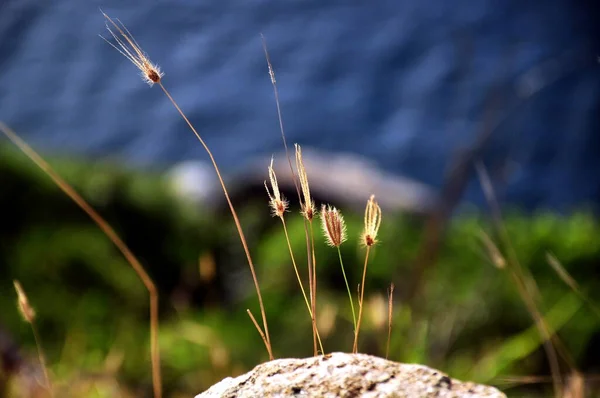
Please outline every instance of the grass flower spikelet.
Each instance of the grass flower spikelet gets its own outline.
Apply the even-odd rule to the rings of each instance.
[[[268,169],[269,173],[269,177],[272,189],[272,193],[269,189],[266,181],[264,182],[267,193],[269,197],[269,204],[271,208],[272,215],[282,218],[284,214],[287,210],[288,204],[287,200],[281,194],[279,189],[276,175],[273,166],[273,157]]]
[[[381,223],[381,208],[375,200],[375,196],[371,195],[369,199],[365,210],[364,223],[364,229],[361,240],[364,245],[369,247],[374,245],[377,241],[376,237]]]
[[[322,227],[328,244],[333,247],[339,247],[347,238],[345,221],[341,213],[334,207],[322,205],[321,213]]]
[[[297,144],[295,144],[296,163],[296,167],[298,171],[299,180],[300,180],[303,199],[303,203],[301,203],[301,213],[308,221],[312,220],[316,211],[314,202],[311,197],[307,174],[304,165],[302,158],[302,154],[301,147]]]
[[[159,83],[164,75],[159,66],[151,62],[147,54],[141,48],[127,28],[117,19],[116,22],[103,12],[102,13],[106,19],[106,28],[117,43],[117,46],[107,39],[100,35],[105,41],[118,51],[137,67],[140,71],[141,76],[144,81],[151,86],[156,83]],[[111,29],[111,25],[115,29],[117,33]]]

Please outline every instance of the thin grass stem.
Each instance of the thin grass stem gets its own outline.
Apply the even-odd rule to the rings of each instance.
[[[357,323],[355,309],[353,304],[353,300],[349,286],[343,263],[340,247],[338,245],[337,250],[339,259],[347,291],[350,303],[352,314],[353,321],[354,333],[356,333],[357,327]]]
[[[30,324],[30,325],[35,342],[38,353],[38,358],[40,362],[46,383],[46,387],[48,391],[51,398],[55,397],[52,385],[50,379],[46,359],[41,342],[41,339],[34,320]]]
[[[359,314],[356,328],[355,332],[355,336],[353,349],[353,353],[358,353],[358,340],[361,323],[362,319],[364,295],[364,289],[367,269],[370,250],[371,246],[367,246],[366,249],[365,261],[364,266],[361,287],[361,291],[359,303]]]
[[[258,281],[256,274],[255,269],[241,225],[238,217],[230,198],[226,187],[216,162],[212,153],[205,142],[163,84],[159,81],[159,85],[167,97],[176,109],[200,142],[209,156],[215,170],[231,212],[249,265],[257,294],[262,318],[264,331],[267,343],[267,349],[269,354],[270,360],[274,359],[272,352],[270,337],[267,322],[266,315]]]
[[[148,291],[150,303],[150,329],[151,351],[152,373],[154,396],[158,398],[162,397],[162,383],[160,365],[160,354],[158,340],[159,319],[158,310],[158,293],[154,283],[144,268],[128,247],[109,224],[80,195],[36,152],[6,125],[0,122],[0,130],[28,157],[50,177],[58,187],[78,205],[98,226],[119,250],[134,270]]]
[[[302,297],[304,297],[304,302],[306,303],[306,307],[310,316],[311,322],[314,318],[313,313],[310,307],[306,293],[304,289],[304,285],[302,284],[302,280],[298,271],[298,267],[296,265],[296,261],[294,257],[294,253],[292,250],[292,246],[290,242],[290,238],[287,231],[287,227],[285,223],[285,219],[282,217],[280,217],[283,227],[283,231],[285,234],[285,239],[287,243],[289,252],[292,259],[292,264],[296,273],[296,277],[300,286],[300,290],[302,291]],[[321,341],[321,337],[317,330],[317,340],[319,344],[319,348],[321,348],[321,352],[323,352],[323,344]]]
[[[600,309],[587,295],[583,293],[579,285],[566,269],[564,267],[556,257],[549,253],[546,254],[546,259],[549,264],[557,274],[562,281],[574,292],[575,292],[580,299],[587,304],[596,316],[600,319]]]
[[[286,155],[294,184],[300,203],[302,203],[302,197],[296,173],[293,168],[285,134],[282,114],[277,84],[274,69],[271,62],[265,38],[261,32],[261,38],[264,52],[268,67],[269,74],[273,89],[276,105],[279,127]],[[312,257],[310,251],[309,234],[306,219],[304,223],[304,228],[307,251],[307,261],[309,284],[309,293],[311,302],[312,314],[313,342],[313,352],[316,357],[318,353],[317,349],[318,331],[316,324],[316,303],[313,302],[316,296],[314,289],[317,281],[313,281],[314,276],[314,238],[312,246]],[[310,226],[312,229],[312,221]],[[312,266],[311,263],[311,257],[312,259]],[[322,346],[321,351],[323,352]]]
[[[250,309],[247,309],[247,312],[250,318],[258,332],[261,337],[270,356],[270,360],[274,359],[273,358],[271,353],[270,352],[270,347],[265,335],[260,326],[257,322]]]
[[[317,281],[316,266],[315,245],[314,238],[313,223],[311,219],[309,222],[309,226],[311,242],[312,269],[309,273],[309,284],[311,284],[310,294],[311,294],[312,319],[313,327],[313,343],[315,343],[317,334],[318,334],[318,329],[316,321],[317,314],[316,313],[316,303]],[[309,260],[308,265],[309,271],[310,271],[311,267],[311,263]],[[322,347],[321,348],[321,353],[325,354]]]
[[[304,289],[303,284],[300,277],[291,245],[284,217],[280,217],[282,223],[287,244],[294,269],[297,279],[301,289],[302,294],[310,316],[311,316],[311,322],[314,318],[313,313]],[[318,330],[316,334],[317,338],[321,351],[323,352],[322,344]]]
[[[395,287],[393,283],[391,283],[390,288],[388,291],[388,333],[386,349],[386,359],[388,359],[390,346],[392,328],[393,310],[393,294]]]

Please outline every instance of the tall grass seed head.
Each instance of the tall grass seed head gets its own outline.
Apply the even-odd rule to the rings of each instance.
[[[344,219],[342,215],[335,207],[327,206],[323,204],[321,210],[321,214],[322,228],[328,245],[335,247],[339,247],[347,238],[346,227]]]
[[[269,177],[272,189],[272,193],[269,189],[266,181],[264,182],[267,193],[269,197],[269,205],[271,208],[272,215],[282,218],[288,207],[288,201],[281,194],[279,189],[276,175],[273,166],[273,159],[272,157],[270,165],[268,169],[269,173]]]
[[[15,289],[17,293],[17,304],[19,311],[23,317],[26,322],[32,323],[36,315],[34,309],[30,305],[27,297],[19,282],[15,280],[13,282]]]
[[[296,164],[300,181],[303,199],[303,203],[301,203],[301,213],[308,221],[312,221],[313,218],[316,212],[315,204],[311,197],[307,174],[303,163],[301,147],[297,144],[295,144]]]
[[[369,247],[374,245],[377,241],[376,237],[381,223],[381,208],[375,200],[375,196],[372,194],[367,203],[365,211],[364,224],[364,230],[361,238],[362,244]]]
[[[156,83],[159,83],[164,75],[159,66],[151,62],[148,56],[141,48],[133,36],[118,18],[116,22],[103,12],[102,13],[106,19],[106,28],[117,43],[117,46],[103,36],[99,36],[123,55],[139,69],[142,79],[151,86]],[[116,31],[111,30],[111,25]]]

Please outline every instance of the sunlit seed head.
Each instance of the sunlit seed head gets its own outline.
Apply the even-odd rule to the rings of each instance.
[[[303,201],[301,204],[301,214],[310,222],[313,218],[316,211],[314,202],[311,197],[307,174],[303,163],[301,147],[297,144],[295,144],[296,156],[296,169],[297,167],[303,197]]]
[[[282,218],[284,214],[287,210],[288,204],[287,200],[282,196],[279,189],[276,175],[273,166],[273,159],[272,157],[270,165],[268,168],[272,192],[269,189],[266,181],[264,182],[267,193],[269,197],[269,206],[271,207],[271,211],[272,215]]]
[[[102,13],[106,19],[106,27],[109,32],[115,41],[116,45],[102,36],[99,36],[123,55],[139,69],[142,79],[151,86],[156,83],[159,83],[164,75],[158,65],[152,63],[147,55],[141,48],[133,36],[123,24],[117,18],[116,22],[103,12]],[[116,33],[112,30],[115,29]]]
[[[17,304],[19,311],[23,317],[26,322],[32,323],[35,317],[35,311],[30,305],[27,297],[19,282],[15,280],[13,283],[18,296]]]
[[[323,204],[320,213],[322,223],[322,227],[324,235],[328,244],[333,247],[339,247],[342,243],[346,241],[347,236],[346,231],[346,226],[342,215],[335,207],[327,206]]]
[[[376,237],[381,223],[381,209],[377,202],[373,199],[376,197],[372,194],[367,203],[365,211],[364,224],[364,230],[361,238],[362,244],[369,247],[374,245],[377,241]]]

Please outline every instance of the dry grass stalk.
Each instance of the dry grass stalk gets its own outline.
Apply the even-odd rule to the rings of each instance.
[[[0,130],[28,157],[50,177],[58,187],[78,205],[98,226],[119,250],[134,270],[148,291],[150,303],[150,329],[152,373],[154,394],[155,397],[162,397],[162,383],[160,369],[160,354],[158,342],[158,330],[159,326],[158,309],[158,292],[152,280],[143,267],[128,247],[121,239],[111,226],[58,174],[53,170],[49,164],[11,130],[7,126],[0,122]]]
[[[308,221],[310,233],[310,253],[312,261],[308,260],[308,272],[310,289],[309,290],[312,311],[313,341],[315,349],[314,355],[317,356],[316,347],[316,337],[318,333],[317,323],[316,304],[317,279],[316,274],[316,262],[313,223],[313,219],[316,212],[315,204],[310,193],[310,187],[308,181],[308,176],[303,162],[301,149],[300,145],[295,144],[296,166],[298,173],[301,186],[302,196],[300,200],[301,208],[301,213],[305,219],[305,225]]]
[[[558,360],[557,353],[552,341],[558,339],[550,330],[538,307],[534,298],[538,292],[537,285],[530,273],[523,269],[512,246],[508,232],[503,222],[501,213],[490,178],[485,168],[482,163],[477,162],[475,166],[486,200],[491,209],[492,217],[496,231],[507,251],[508,255],[504,261],[507,266],[506,268],[514,282],[518,292],[533,320],[543,340],[543,346],[547,356],[552,376],[554,392],[556,398],[560,398],[563,384],[560,366]]]
[[[480,229],[480,237],[482,242],[485,247],[492,262],[498,269],[505,269],[506,265],[506,261],[504,257],[498,248],[486,232]]]
[[[317,344],[318,336],[318,332],[316,324],[316,276],[313,277],[313,271],[315,267],[314,236],[312,222],[307,222],[305,218],[304,228],[307,252],[307,262],[309,282],[309,292],[313,317],[313,352],[315,356],[318,354]],[[264,36],[261,33],[261,38],[266,61],[267,61],[269,75],[273,88],[276,103],[279,126],[282,139],[286,155],[294,184],[298,197],[300,203],[302,203],[302,197],[294,169],[290,157],[285,134],[277,84],[274,69],[272,65]],[[310,231],[310,240],[309,237],[309,229]]]
[[[392,282],[388,291],[388,333],[386,349],[386,359],[388,359],[389,353],[390,344],[392,328],[393,310],[393,294],[395,287],[395,286]]]
[[[574,292],[581,292],[578,284],[571,276],[562,265],[556,257],[549,253],[546,253],[546,259],[548,263],[553,269],[564,283],[571,288]]]
[[[298,282],[311,319],[311,323],[314,325],[315,318],[313,313],[302,282],[296,263],[288,233],[284,215],[288,207],[288,203],[287,201],[280,192],[275,171],[273,167],[273,158],[268,168],[271,189],[270,191],[266,181],[264,183],[269,199],[269,205],[271,209],[272,216],[278,217],[282,223],[289,252],[297,279]],[[317,340],[322,351],[324,350],[317,330],[313,329],[315,332]]]
[[[365,282],[369,256],[371,247],[378,242],[377,237],[378,232],[381,222],[381,208],[375,200],[375,196],[371,195],[366,206],[364,220],[364,229],[361,238],[361,242],[366,248],[365,260],[364,264],[359,303],[359,312],[353,347],[353,352],[358,353],[358,339],[362,318]]]
[[[270,351],[270,347],[265,335],[250,310],[251,309],[246,310],[250,318],[257,330],[264,343],[266,348],[268,352]]]
[[[597,317],[600,318],[600,308],[586,295],[582,291],[578,283],[568,272],[562,265],[560,261],[553,255],[549,253],[546,253],[546,260],[553,269],[564,283],[576,293],[581,300],[587,303]]]
[[[117,40],[118,47],[110,43],[114,47],[134,64],[140,71],[143,77],[144,81],[154,84],[155,83],[159,85],[164,93],[202,145],[207,153],[215,170],[234,220],[251,272],[258,298],[263,324],[264,331],[268,345],[267,348],[270,359],[273,359],[270,337],[261,293],[256,274],[255,269],[243,231],[236,212],[230,198],[217,164],[211,151],[205,142],[171,95],[162,82],[162,76],[164,75],[156,65],[151,62],[146,54],[141,48],[127,29],[122,23],[117,24],[107,15],[103,13],[104,17],[108,21],[106,25],[112,37]],[[116,33],[112,31],[111,26],[118,32]]]
[[[45,356],[41,343],[41,340],[35,322],[35,318],[36,314],[35,311],[30,304],[26,294],[20,283],[16,279],[13,283],[18,297],[17,306],[25,321],[30,325],[34,338],[38,354],[38,358],[43,372],[46,385],[44,386],[47,390],[51,398],[54,397],[54,393],[50,379]]]
[[[308,222],[309,226],[310,242],[310,255],[308,256],[309,260],[307,262],[310,289],[309,293],[311,297],[311,301],[313,330],[313,345],[319,333],[317,325],[316,298],[317,285],[316,266],[315,246],[313,225],[312,220]],[[314,351],[315,357],[318,354],[315,344]],[[325,353],[322,348],[321,350],[322,354],[326,354]],[[305,227],[306,225],[306,219],[305,221]],[[310,260],[312,257],[312,261]],[[308,243],[307,246],[308,249]]]
[[[340,246],[347,238],[346,227],[344,219],[342,215],[335,207],[327,206],[323,204],[322,206],[320,215],[322,223],[322,228],[328,245],[337,248],[338,256],[348,295],[352,313],[354,332],[357,326],[356,315],[351,292],[345,270],[341,254]]]

